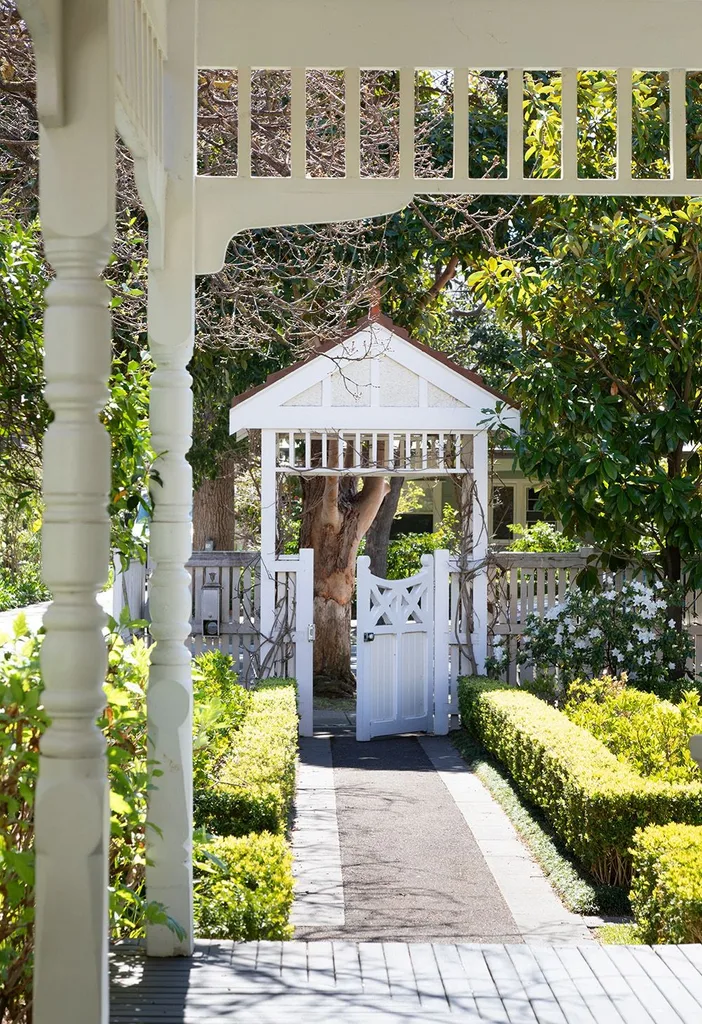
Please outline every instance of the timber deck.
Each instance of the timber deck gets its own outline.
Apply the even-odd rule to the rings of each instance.
[[[700,1024],[702,1020],[702,946],[552,946],[323,941],[260,942],[240,943],[206,940],[198,942],[192,959],[147,959],[138,944],[123,944],[112,950],[111,1024],[253,1024],[318,1024],[323,1021],[339,1024],[460,1021],[495,1024]]]

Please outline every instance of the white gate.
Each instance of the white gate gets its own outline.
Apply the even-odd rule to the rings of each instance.
[[[422,559],[422,570],[415,576],[401,580],[385,580],[370,573],[370,559],[364,555],[357,561],[357,624],[358,628],[357,687],[357,740],[367,740],[377,736],[432,730],[434,714],[434,557],[426,554]]]

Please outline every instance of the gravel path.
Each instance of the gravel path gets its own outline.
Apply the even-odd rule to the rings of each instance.
[[[416,738],[399,737],[358,744],[351,736],[335,736],[331,741],[341,853],[346,924],[332,935],[361,940],[503,942],[522,942],[520,932],[471,832],[449,792]]]

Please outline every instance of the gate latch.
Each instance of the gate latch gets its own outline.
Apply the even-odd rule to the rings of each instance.
[[[363,637],[364,642],[371,642],[375,640],[375,632],[364,632]]]
[[[307,640],[310,642],[314,642],[316,638],[316,624],[310,624],[307,628]]]

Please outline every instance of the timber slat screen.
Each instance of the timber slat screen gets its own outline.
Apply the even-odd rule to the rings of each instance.
[[[292,185],[312,187],[319,195],[342,191],[346,185],[375,194],[394,194],[404,185],[411,194],[598,194],[680,195],[697,193],[700,178],[689,176],[688,146],[696,131],[689,92],[699,72],[682,69],[641,70],[627,66],[609,70],[565,68],[542,69],[506,68],[490,71],[465,68],[325,69],[308,68],[274,69],[242,67],[216,72],[218,88],[225,90],[236,115],[236,157],[233,167],[230,154],[222,171],[213,160],[200,169],[202,177],[224,175],[253,183],[288,177]],[[600,92],[605,93],[615,122],[612,161],[608,173],[597,176],[583,166],[583,122],[589,115],[583,108],[583,75],[602,77]],[[657,167],[649,166],[637,158],[635,94],[645,76],[655,76],[664,124]],[[535,166],[534,150],[525,137],[524,110],[544,81],[549,84],[549,99],[543,101],[560,127],[556,158],[543,167]],[[264,134],[255,100],[268,81],[272,96],[277,88],[285,98],[275,107],[278,127],[289,145],[284,167],[272,172],[270,162],[256,160],[256,149]],[[322,76],[328,76],[324,86],[335,102],[334,143],[327,158],[316,150],[312,126],[316,115],[315,100]],[[430,132],[421,96],[429,81],[443,98],[443,121]],[[604,149],[609,143],[603,117],[589,119],[586,135],[602,133],[593,143]],[[493,88],[490,113],[494,121],[492,136],[485,129],[486,94]],[[372,99],[382,89],[384,102],[377,110]],[[491,147],[492,160],[484,154],[486,140]]]

